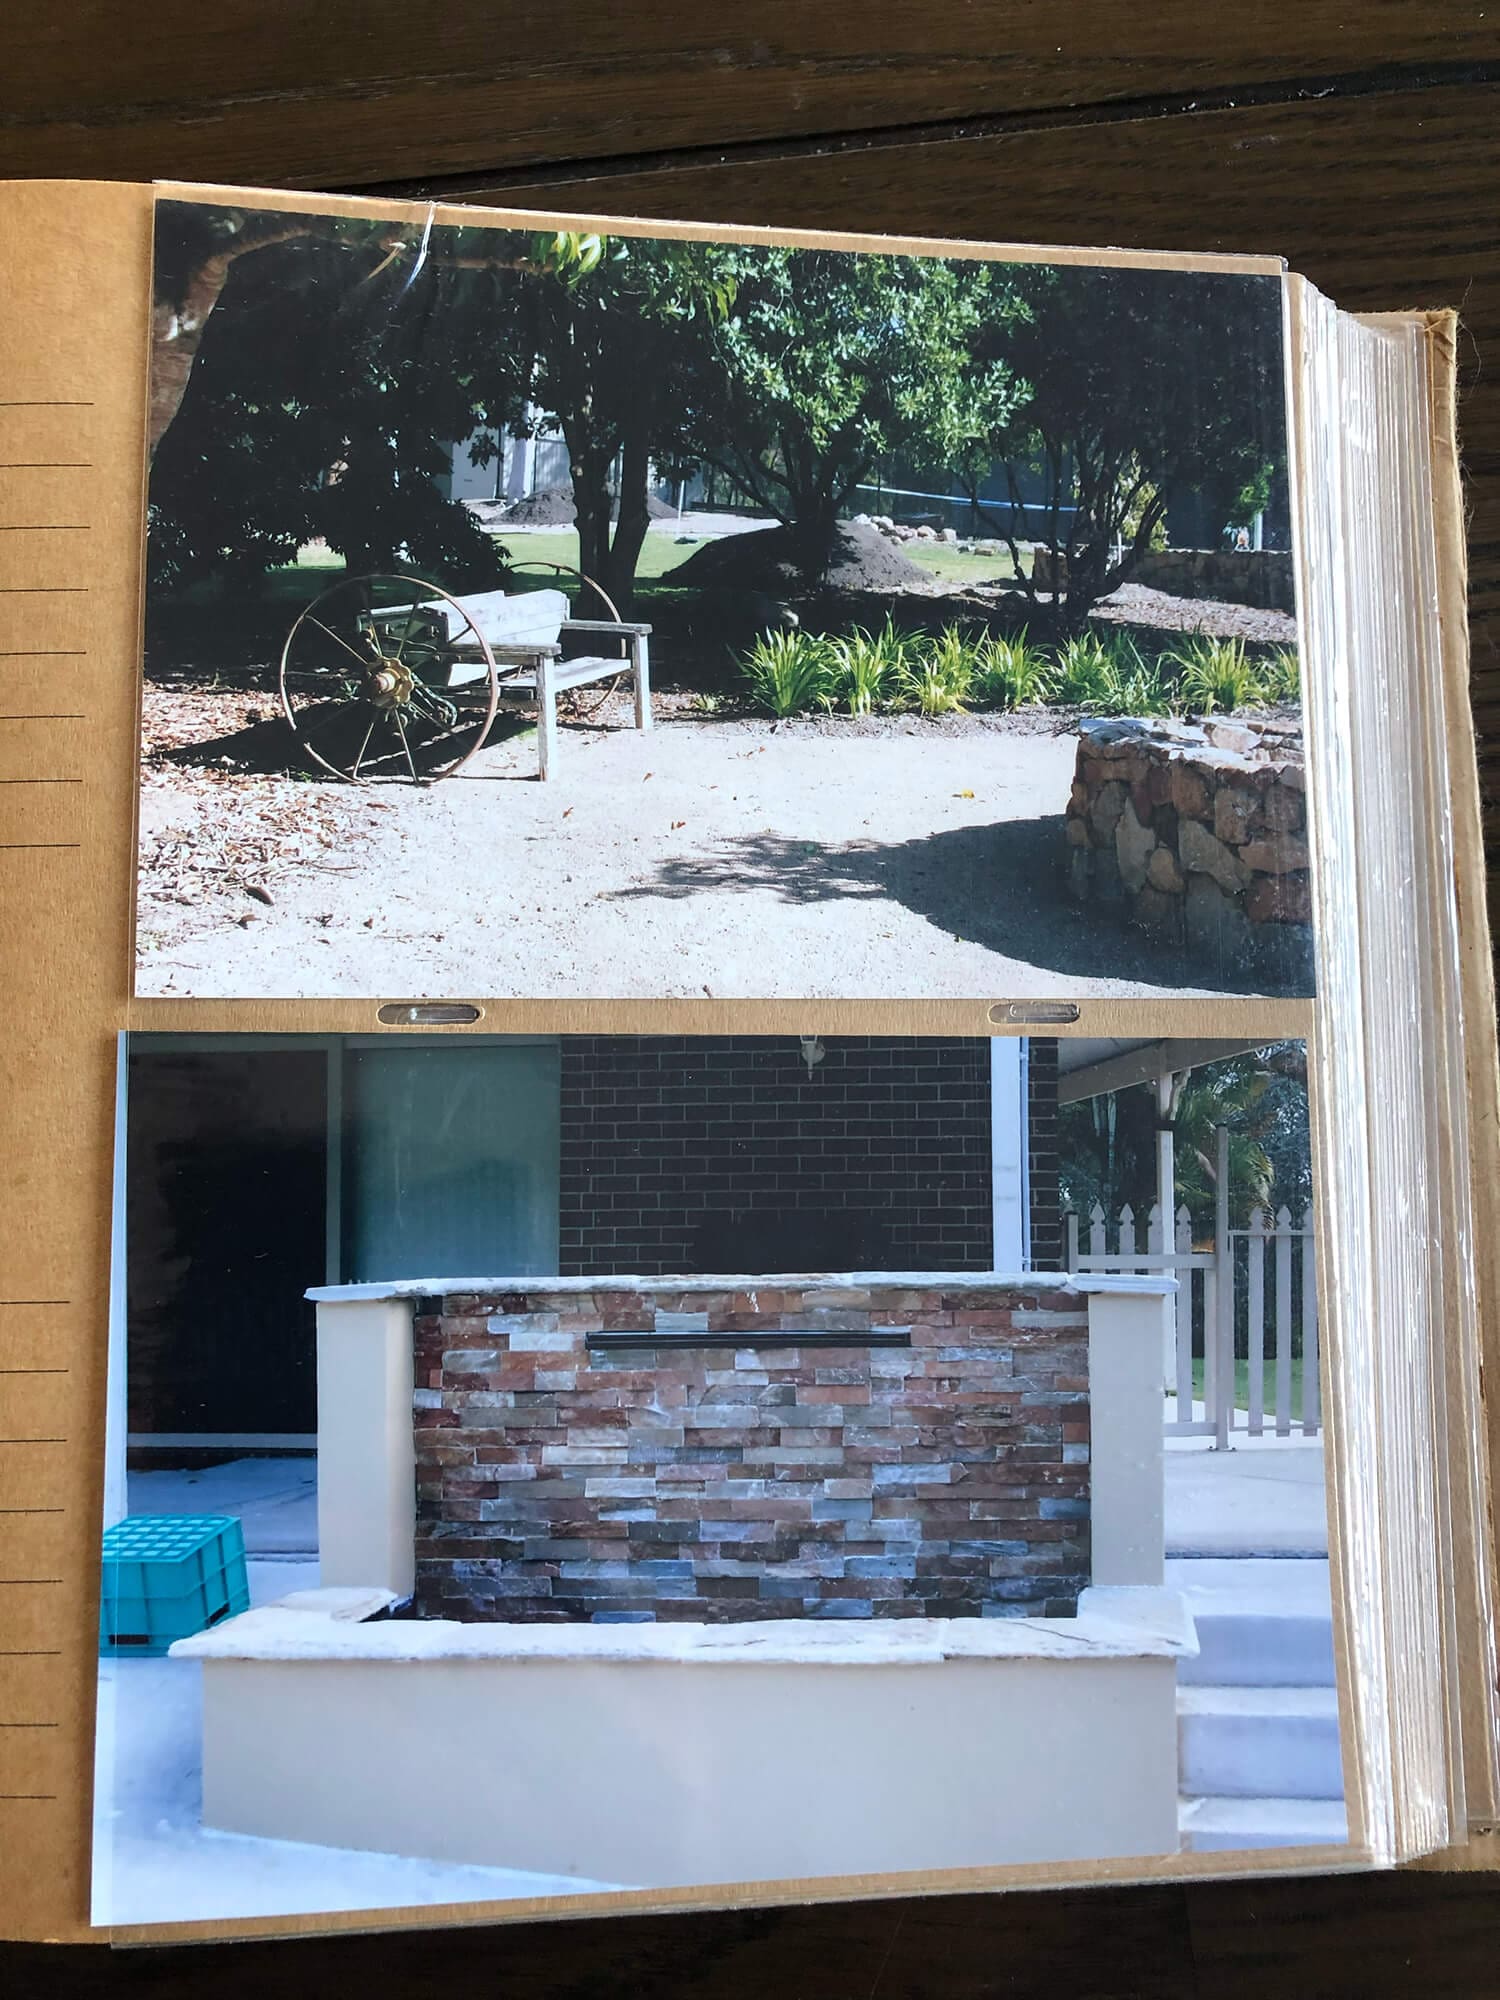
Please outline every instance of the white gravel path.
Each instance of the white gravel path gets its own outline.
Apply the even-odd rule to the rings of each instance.
[[[485,752],[465,773],[427,790],[308,784],[281,777],[154,771],[141,801],[143,850],[182,838],[180,854],[264,840],[265,862],[253,871],[273,900],[257,901],[233,875],[147,870],[138,915],[140,994],[227,997],[478,996],[498,998],[972,998],[1189,995],[1246,989],[1232,975],[1072,906],[1064,890],[1061,821],[1074,765],[1074,737],[995,730],[950,732],[913,720],[866,733],[672,718],[644,737],[628,727],[565,726],[555,779],[537,782],[535,736],[527,731]],[[283,830],[300,820],[321,830],[300,847]]]

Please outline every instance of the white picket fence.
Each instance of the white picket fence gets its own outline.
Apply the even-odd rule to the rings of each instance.
[[[1154,1203],[1142,1223],[1128,1204],[1111,1220],[1096,1202],[1084,1228],[1077,1213],[1065,1214],[1067,1268],[1078,1271],[1169,1272],[1178,1278],[1164,1360],[1165,1389],[1176,1405],[1165,1427],[1176,1435],[1211,1435],[1225,1447],[1236,1433],[1317,1436],[1321,1427],[1314,1235],[1310,1208],[1296,1222],[1285,1205],[1271,1216],[1254,1209],[1245,1228],[1219,1230],[1228,1254],[1220,1256],[1218,1245],[1195,1250],[1188,1209],[1176,1211],[1170,1247],[1164,1244],[1161,1209]],[[1202,1385],[1194,1383],[1194,1348],[1202,1359]]]

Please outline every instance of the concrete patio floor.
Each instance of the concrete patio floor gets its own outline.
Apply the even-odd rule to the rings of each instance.
[[[1215,1451],[1207,1438],[1167,1438],[1165,1474],[1167,1551],[1169,1556],[1327,1558],[1328,1542],[1322,1439],[1240,1436],[1227,1451]]]
[[[125,1924],[572,1895],[610,1887],[563,1878],[231,1835],[201,1827],[201,1668],[193,1661],[133,1659],[100,1661],[95,1836],[94,1922]],[[1240,1438],[1228,1453],[1193,1439],[1168,1439],[1165,1464],[1167,1545],[1171,1557],[1325,1557],[1292,1563],[1321,1602],[1328,1592],[1321,1441]],[[253,1604],[260,1604],[317,1583],[316,1462],[306,1455],[240,1458],[205,1468],[130,1473],[128,1492],[132,1513],[226,1512],[238,1516],[245,1532]],[[1264,1565],[1172,1562],[1173,1579],[1211,1577],[1226,1603],[1242,1596],[1235,1578],[1264,1576]]]
[[[612,1886],[575,1879],[223,1833],[201,1827],[201,1666],[195,1661],[156,1659],[101,1660],[98,1690],[92,1922],[127,1925],[504,1900],[587,1893]],[[317,1584],[316,1558],[254,1560],[248,1565],[253,1605]],[[218,1469],[220,1495],[237,1485],[253,1494],[261,1478],[240,1468],[279,1463],[253,1460]],[[195,1511],[203,1504],[201,1492],[179,1509],[160,1504],[160,1485],[153,1490],[153,1511]],[[159,1481],[183,1475],[150,1475]]]

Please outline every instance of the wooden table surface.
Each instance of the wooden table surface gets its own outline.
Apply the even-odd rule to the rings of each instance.
[[[1455,305],[1463,315],[1462,443],[1469,484],[1474,704],[1487,792],[1500,790],[1500,162],[1500,8],[1448,0],[1272,0],[1232,9],[1179,0],[1133,9],[1101,0],[741,0],[735,5],[538,0],[440,7],[431,0],[322,0],[311,8],[244,0],[66,0],[11,11],[0,69],[0,175],[180,178],[350,191],[438,191],[608,212],[1075,243],[1278,253],[1349,309]],[[524,1991],[533,2000],[672,1995],[881,1996],[1059,1993],[1090,1996],[1479,1995],[1500,1991],[1500,1879],[1413,1874],[968,1898],[149,1953],[13,1948],[0,1955],[0,1978],[19,1994],[340,1992],[372,1985],[401,1996]]]

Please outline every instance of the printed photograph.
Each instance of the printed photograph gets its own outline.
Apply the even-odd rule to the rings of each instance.
[[[96,1770],[94,1922],[142,1924],[1345,1843],[1347,1838],[1326,1517],[1306,1054],[1301,1042],[819,1036],[131,1036],[117,1154]]]
[[[157,206],[135,990],[143,996],[613,998],[1308,995],[1313,987],[1312,921],[1287,461],[1281,282],[1274,277],[426,223],[166,201]]]

